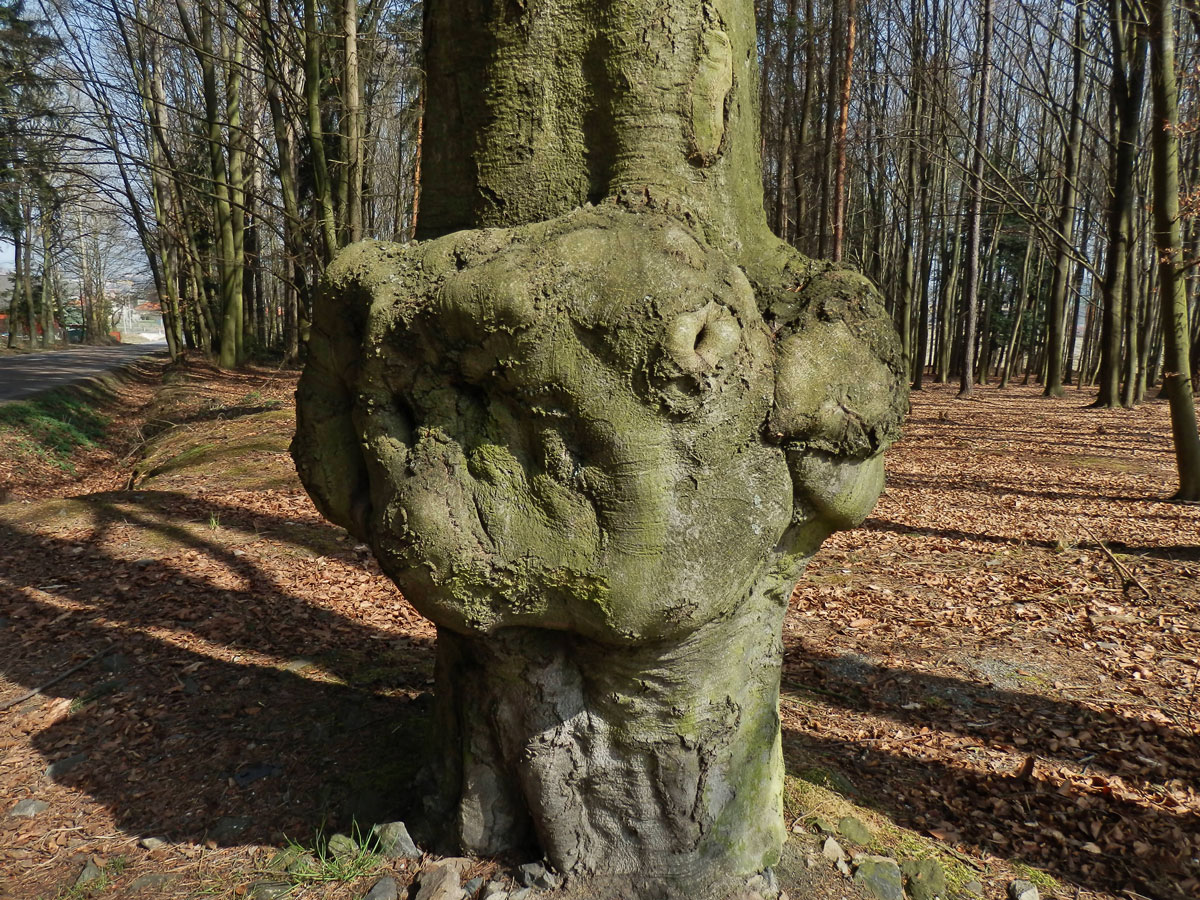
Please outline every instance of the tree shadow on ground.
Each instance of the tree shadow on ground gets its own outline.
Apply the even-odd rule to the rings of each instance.
[[[888,532],[903,535],[918,535],[952,541],[965,541],[1017,547],[1034,547],[1051,550],[1061,551],[1062,547],[1059,542],[1025,537],[1010,537],[989,533],[947,528],[920,527],[901,522],[894,522],[873,516],[861,525],[862,531],[873,531]],[[1200,547],[1193,545],[1131,545],[1118,541],[1104,542],[1109,549],[1123,554],[1174,561],[1200,561]],[[1082,540],[1071,545],[1082,549],[1098,549],[1093,541]]]
[[[418,815],[427,794],[413,785],[435,739],[430,708],[433,642],[347,618],[290,591],[247,554],[197,533],[193,525],[211,515],[247,536],[267,531],[315,553],[330,554],[339,530],[318,523],[297,530],[292,521],[167,492],[140,491],[85,498],[94,519],[88,539],[57,538],[0,522],[0,543],[7,594],[0,602],[0,674],[30,689],[105,649],[107,653],[8,713],[35,715],[49,695],[70,704],[70,713],[35,732],[31,742],[59,781],[96,799],[127,834],[223,844],[278,843],[284,835],[303,839],[317,830]],[[937,814],[970,846],[998,853],[995,831],[1013,834],[1016,852],[1056,875],[1096,889],[1138,888],[1146,892],[1197,875],[1197,815],[1162,802],[1146,804],[1074,782],[982,772],[956,766],[949,755],[902,752],[879,740],[829,740],[819,729],[787,728],[783,740],[792,766],[826,763],[847,772],[858,796],[909,828],[928,830]],[[1081,769],[1109,782],[1118,774],[1133,791],[1152,792],[1160,776],[1197,780],[1200,745],[1193,731],[1094,712],[1079,703],[813,653],[789,641],[785,663],[784,692],[811,692],[848,710],[869,711],[911,728],[928,727],[942,739],[1010,744],[1047,765]],[[98,550],[101,537],[126,524],[149,530],[195,550],[203,563],[178,569],[152,559],[126,559]],[[1077,846],[1095,822],[1124,829],[1127,839],[1109,856],[1091,857]],[[1088,744],[1068,749],[1056,729],[1079,735],[1082,721]],[[367,565],[349,542],[336,552],[343,563]],[[1165,776],[1158,762],[1178,767]]]
[[[0,600],[0,672],[9,680],[32,689],[107,647],[109,652],[6,714],[37,711],[47,696],[69,699],[71,713],[36,733],[32,743],[49,764],[66,762],[52,778],[94,797],[129,834],[168,836],[171,840],[274,843],[284,834],[304,841],[320,828],[346,827],[419,812],[420,800],[410,789],[431,745],[429,691],[433,665],[433,642],[351,621],[284,590],[268,573],[227,546],[201,540],[181,522],[141,521],[103,495],[91,499],[99,535],[121,523],[159,530],[203,553],[207,568],[193,574],[146,559],[129,560],[102,553],[92,544],[51,538],[0,523],[0,545],[8,588],[29,589]],[[241,586],[230,590],[215,569],[236,573]],[[324,534],[324,553],[333,538]]]
[[[1200,876],[1200,815],[1177,804],[1163,782],[1194,786],[1200,778],[1200,736],[1188,723],[1162,724],[1115,712],[1100,712],[1070,700],[901,668],[889,668],[857,655],[824,655],[790,643],[785,652],[784,699],[808,696],[835,707],[883,719],[918,737],[899,740],[886,735],[846,739],[829,737],[818,718],[809,720],[810,728],[784,728],[784,748],[792,768],[824,764],[842,773],[854,787],[854,799],[915,830],[949,832],[982,853],[1021,859],[1094,890],[1132,889],[1154,897],[1192,896],[1185,883]],[[983,750],[1000,749],[1024,762],[997,770]],[[978,753],[981,764],[955,766],[953,758]],[[1090,842],[1103,852],[1083,849]]]

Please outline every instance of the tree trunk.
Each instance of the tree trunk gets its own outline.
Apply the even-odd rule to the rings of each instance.
[[[1154,190],[1154,229],[1157,253],[1164,351],[1164,390],[1168,398],[1180,487],[1173,499],[1191,502],[1200,501],[1200,442],[1189,365],[1189,329],[1179,205],[1178,94],[1175,65],[1174,0],[1154,0],[1149,4],[1153,110],[1155,123],[1152,131]]]
[[[857,274],[806,259],[769,233],[763,207],[753,4],[682,0],[652,14],[649,0],[625,4],[555,0],[523,5],[497,0],[435,0],[425,6],[426,110],[417,244],[358,244],[338,255],[314,310],[309,362],[299,388],[295,461],[321,512],[367,541],[407,598],[440,626],[437,687],[447,836],[466,851],[489,854],[541,849],[550,865],[588,884],[581,897],[725,897],[778,859],[784,834],[778,694],[782,619],[799,570],[827,533],[864,517],[882,484],[881,450],[894,437],[906,405],[898,341],[875,290]]]
[[[312,158],[314,198],[322,241],[321,262],[327,263],[339,247],[338,235],[321,113],[321,38],[317,15],[317,0],[304,0],[303,11],[305,38],[305,74],[303,90],[307,113],[308,134]]]
[[[1077,177],[1082,139],[1082,95],[1084,80],[1083,64],[1085,4],[1077,4],[1072,44],[1073,70],[1069,131],[1064,137],[1064,155],[1061,196],[1057,226],[1054,272],[1047,312],[1047,372],[1043,396],[1052,397],[1063,397],[1063,381],[1065,306],[1073,250],[1073,236],[1078,192]]]
[[[360,79],[358,57],[358,0],[343,0],[344,69],[342,73],[343,85],[343,111],[345,119],[345,154],[346,186],[344,197],[346,211],[345,224],[349,242],[357,242],[363,238],[362,215],[363,159],[362,122],[360,102]]]
[[[846,24],[844,56],[840,89],[837,126],[833,208],[833,248],[832,257],[835,262],[841,262],[844,254],[847,158],[847,138],[857,27],[857,0],[846,0]]]
[[[973,358],[978,310],[979,254],[982,207],[984,157],[986,142],[987,109],[991,71],[991,49],[993,26],[993,0],[983,0],[981,19],[982,44],[981,48],[978,105],[975,124],[973,158],[970,181],[971,189],[971,208],[968,224],[966,263],[964,277],[964,325],[961,358],[959,398],[967,398],[972,394],[974,377]]]
[[[43,210],[43,218],[40,226],[42,241],[42,271],[39,306],[42,329],[40,344],[43,349],[49,349],[54,342],[53,331],[54,319],[52,305],[52,293],[51,282],[52,276],[51,257],[50,224],[46,219],[49,210]]]
[[[1136,306],[1136,298],[1128,294],[1126,271],[1131,251],[1131,230],[1135,193],[1134,173],[1136,161],[1144,86],[1145,62],[1148,38],[1145,27],[1135,23],[1127,0],[1110,0],[1110,30],[1112,50],[1112,79],[1110,101],[1116,132],[1113,153],[1112,195],[1110,199],[1106,264],[1103,285],[1103,314],[1101,336],[1100,390],[1096,403],[1097,407],[1115,407],[1121,402],[1119,397],[1122,322],[1126,305]]]

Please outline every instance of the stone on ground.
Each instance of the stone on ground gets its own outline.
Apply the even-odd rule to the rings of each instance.
[[[396,859],[419,859],[422,853],[410,836],[403,820],[375,826],[372,832],[378,843],[380,853],[389,858]]]
[[[879,900],[904,900],[903,880],[899,865],[891,858],[869,855],[864,855],[856,858],[853,880]]]
[[[168,874],[156,873],[143,875],[135,879],[129,886],[128,891],[134,893],[146,890],[152,890],[166,887],[174,880],[174,876]]]
[[[9,811],[9,816],[14,817],[33,817],[43,812],[49,808],[49,804],[44,801],[31,799],[25,799],[14,805]]]
[[[418,889],[415,900],[464,900],[467,896],[461,887],[461,876],[471,865],[470,860],[463,858],[448,858],[434,863],[426,868],[418,878]]]
[[[1037,887],[1030,881],[1017,879],[1013,881],[1008,885],[1007,892],[1009,900],[1039,900],[1039,893]]]
[[[45,771],[45,775],[52,780],[58,780],[67,774],[88,758],[86,753],[77,753],[50,764]]]
[[[836,862],[845,858],[845,853],[840,844],[832,837],[827,837],[822,847],[822,853],[824,857],[832,861]]]
[[[873,837],[872,833],[865,824],[855,817],[846,816],[840,819],[837,826],[838,833],[854,844],[862,846],[870,843]]]
[[[936,860],[930,859],[906,860],[901,864],[901,870],[905,878],[906,888],[911,900],[934,900],[934,898],[944,896],[946,892],[946,882],[944,870]]]
[[[328,852],[335,858],[353,857],[357,852],[359,848],[356,842],[347,835],[336,833],[329,840],[327,846]]]
[[[363,900],[397,900],[399,891],[397,882],[392,876],[385,876],[379,879],[364,897]]]
[[[75,886],[78,887],[88,884],[98,879],[102,876],[102,870],[93,860],[89,859],[86,863],[76,879]]]

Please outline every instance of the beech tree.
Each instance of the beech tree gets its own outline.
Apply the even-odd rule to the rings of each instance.
[[[1175,64],[1174,0],[1151,0],[1147,3],[1151,49],[1151,90],[1155,122],[1152,130],[1154,187],[1154,234],[1158,257],[1159,290],[1165,349],[1164,389],[1168,398],[1180,486],[1174,499],[1200,503],[1200,443],[1189,358],[1189,324],[1187,295],[1183,277],[1184,261],[1179,197],[1178,92]]]
[[[365,540],[410,601],[438,625],[437,694],[443,765],[441,788],[450,838],[467,852],[491,854],[539,849],[553,867],[588,882],[590,897],[726,896],[778,860],[785,834],[778,708],[782,616],[804,563],[831,531],[862,521],[882,487],[882,455],[906,410],[907,375],[893,325],[874,286],[853,271],[809,260],[768,231],[758,167],[757,62],[751,1],[678,0],[664,7],[564,0],[517,6],[502,0],[431,0],[424,17],[427,83],[418,243],[353,245],[333,260],[315,309],[293,451],[301,477],[323,514]]]

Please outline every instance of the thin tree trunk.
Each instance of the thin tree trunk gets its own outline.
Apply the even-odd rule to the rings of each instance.
[[[847,0],[845,50],[840,95],[836,143],[836,152],[833,209],[833,260],[840,263],[844,254],[845,210],[846,201],[847,135],[857,28],[857,0]]]
[[[351,243],[361,240],[363,235],[362,214],[362,195],[364,170],[358,46],[358,0],[343,0],[344,70],[342,74],[346,148],[346,188],[344,194],[346,213],[346,229]]]
[[[1073,236],[1078,192],[1077,177],[1082,139],[1082,96],[1084,80],[1083,53],[1085,4],[1077,3],[1072,43],[1073,71],[1069,131],[1065,138],[1061,197],[1057,227],[1054,272],[1047,312],[1047,372],[1043,396],[1052,397],[1063,397],[1063,381],[1065,306],[1073,251]]]
[[[973,159],[971,173],[971,209],[969,218],[964,286],[964,325],[961,358],[959,399],[970,397],[973,391],[974,374],[972,366],[978,310],[979,254],[982,208],[983,178],[988,99],[991,73],[991,50],[993,26],[993,0],[983,0],[981,19],[982,45],[981,49],[978,106],[975,126]]]

